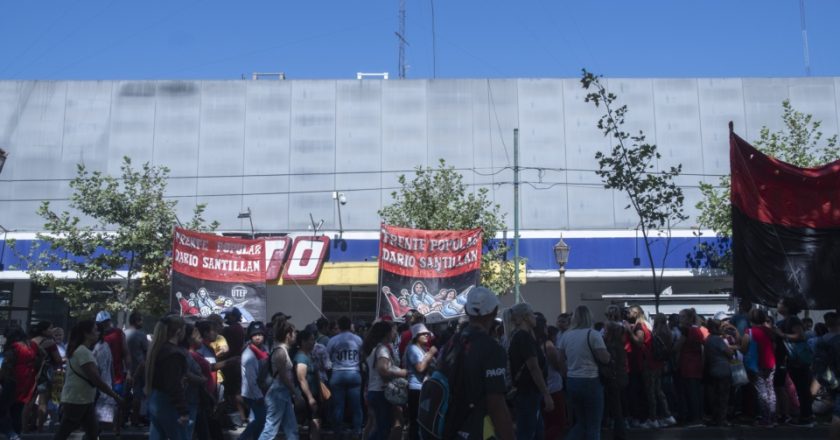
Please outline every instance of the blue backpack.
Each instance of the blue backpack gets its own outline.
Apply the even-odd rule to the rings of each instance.
[[[746,370],[750,372],[757,373],[759,369],[758,354],[758,345],[755,341],[752,335],[752,329],[746,329],[747,333],[750,337],[750,339],[747,352],[744,357],[743,362]]]

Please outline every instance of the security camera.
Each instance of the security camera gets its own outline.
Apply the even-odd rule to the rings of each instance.
[[[342,193],[341,192],[338,199],[341,205],[345,205],[347,204],[347,200],[346,196]]]

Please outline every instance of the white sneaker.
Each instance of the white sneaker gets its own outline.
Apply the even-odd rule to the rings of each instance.
[[[653,430],[654,429],[659,429],[663,427],[664,427],[659,421],[651,419],[647,422]]]
[[[639,424],[639,428],[642,429],[650,429],[654,428],[649,421],[644,421]]]
[[[638,420],[636,419],[631,419],[630,424],[630,428],[636,429],[640,429],[643,428],[643,424]]]
[[[675,426],[677,423],[674,417],[672,416],[668,416],[670,417],[661,420],[659,424],[663,427],[666,427]]]

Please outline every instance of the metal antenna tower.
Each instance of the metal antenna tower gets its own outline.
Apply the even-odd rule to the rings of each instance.
[[[801,29],[803,44],[803,50],[805,66],[805,72],[806,76],[811,76],[811,70],[809,52],[807,33],[805,10],[805,0],[800,0],[799,4],[800,8],[800,19]]]
[[[395,33],[399,40],[398,72],[399,79],[404,79],[406,75],[405,49],[408,44],[405,38],[406,28],[406,0],[400,0],[399,13],[399,31]]]

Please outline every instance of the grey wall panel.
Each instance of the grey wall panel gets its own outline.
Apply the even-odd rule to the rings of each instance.
[[[598,166],[595,157],[595,151],[608,151],[610,147],[610,140],[603,135],[597,128],[596,124],[601,115],[600,111],[591,103],[584,102],[586,91],[581,88],[579,81],[567,78],[563,83],[564,114],[566,145],[566,167],[573,170],[595,170]],[[569,173],[568,178],[570,183],[591,181],[591,172],[581,174]]]
[[[336,103],[336,141],[335,150],[336,172],[354,171],[369,172],[378,178],[378,172],[381,168],[382,142],[381,110],[382,104],[382,81],[338,81],[336,85],[337,98]]]
[[[569,225],[567,196],[566,187],[562,185],[552,187],[548,185],[533,184],[521,186],[521,194],[522,206],[520,212],[521,229],[568,229]],[[507,222],[509,226],[513,224],[512,212]]]
[[[156,93],[155,128],[153,158],[155,164],[168,166],[172,177],[167,188],[167,194],[177,196],[179,217],[184,221],[192,216],[192,210],[197,202],[195,196],[198,192],[199,158],[199,150],[201,118],[201,84],[193,81],[161,81],[156,84]],[[215,220],[208,217],[209,221]]]
[[[53,177],[65,174],[56,160],[61,154],[67,84],[67,82],[56,82],[35,81],[21,83],[19,106],[20,115],[17,128],[10,139],[10,145],[14,147],[14,155],[19,165],[11,169],[9,177],[31,178],[36,177]],[[36,162],[40,166],[28,166]],[[43,158],[51,158],[44,162]]]
[[[655,132],[646,132],[651,143],[651,133],[655,134],[655,141],[661,156],[658,164],[660,171],[682,164],[684,173],[700,174],[703,172],[702,147],[700,131],[700,124],[697,79],[663,79],[653,81],[655,108]]]
[[[512,167],[512,133],[517,121],[515,110],[507,106],[501,109],[504,113],[499,115],[499,106],[495,103],[498,85],[492,86],[489,80],[484,81],[476,80],[471,82],[473,90],[472,95],[472,120],[474,151],[474,172],[467,172],[472,175],[472,181],[476,184],[491,184],[497,181],[512,180],[512,168],[504,169],[506,167]],[[491,86],[494,93],[491,96]]]
[[[745,128],[745,120],[744,99],[741,78],[723,78],[719,79],[698,79],[698,91],[700,107],[700,133],[702,144],[703,172],[712,175],[729,173],[729,132],[728,125],[729,121],[733,121],[736,133],[742,133]],[[717,176],[710,176],[705,179],[699,176],[697,180],[704,180],[717,183]]]
[[[148,81],[120,81],[114,83],[112,95],[110,134],[109,140],[110,144],[107,171],[115,175],[119,173],[123,156],[130,157],[135,165],[140,165],[152,161],[154,154],[153,150],[155,131],[154,133],[156,105],[156,83]]]
[[[291,104],[291,82],[269,82],[255,81],[247,83],[247,93],[244,148],[244,194],[243,205],[254,210],[258,208],[263,212],[255,219],[259,218],[259,228],[272,230],[287,229],[289,218],[288,193],[290,189],[290,174]]]
[[[349,173],[336,175],[336,184],[337,192],[344,192],[347,203],[341,207],[343,227],[346,230],[355,230],[374,229],[379,222],[378,211],[382,205],[381,176],[377,173]],[[329,199],[334,209],[334,216],[326,222],[324,227],[338,229],[339,223],[338,214],[335,201],[332,197],[332,193],[324,193],[323,197]]]
[[[831,133],[838,133],[837,117],[838,109],[835,95],[834,78],[797,78],[790,80],[790,87],[789,91],[791,103],[795,109],[801,112],[813,115],[813,121],[821,121],[821,130],[824,134]]]
[[[612,192],[601,188],[586,186],[570,186],[568,190],[569,227],[572,229],[613,229],[615,226],[615,216],[614,201]]]
[[[0,81],[0,145],[4,145],[7,150],[11,145],[10,141],[13,133],[18,129],[20,116],[19,105],[19,99],[21,86],[21,82],[15,81]],[[9,159],[10,162],[14,159]]]
[[[298,225],[302,224],[294,220],[295,216],[303,218],[298,211],[302,209],[305,213],[310,200],[316,203],[311,209],[318,212],[321,217],[328,221],[332,216],[325,217],[327,213],[332,213],[328,196],[323,204],[316,202],[318,198],[335,189],[334,173],[335,169],[335,108],[336,104],[335,81],[298,81],[292,85],[292,110],[290,170],[294,175],[290,182],[291,195],[290,200],[290,225]],[[312,191],[321,191],[317,194],[311,194]],[[300,192],[307,193],[298,196]]]
[[[746,78],[742,80],[745,105],[745,127],[739,131],[736,127],[736,132],[743,138],[751,142],[759,138],[762,127],[766,126],[772,131],[776,131],[784,127],[781,119],[782,109],[782,101],[789,98],[789,81],[785,79],[768,79]]]
[[[68,83],[64,120],[63,144],[60,161],[62,169],[58,175],[64,177],[71,178],[75,176],[76,164],[82,162],[91,170],[103,170],[107,168],[110,138],[109,130],[111,107],[111,99],[113,91],[113,83],[104,81],[77,81]]]
[[[523,79],[518,81],[520,145],[521,145],[520,160],[521,165],[527,167],[542,167],[565,168],[565,140],[563,98],[563,80],[551,79]]]
[[[385,81],[382,85],[382,119],[381,123],[382,131],[382,171],[409,170],[419,165],[428,165],[428,151],[427,90],[428,81]],[[383,185],[387,186],[387,182],[383,180]]]
[[[448,164],[457,168],[473,168],[472,110],[471,99],[472,95],[471,80],[467,81],[451,80],[436,80],[429,83],[427,96],[428,104],[428,161],[430,165],[435,166],[439,158],[445,158]],[[465,179],[472,183],[472,176],[465,175]],[[497,105],[504,105],[503,102]]]

